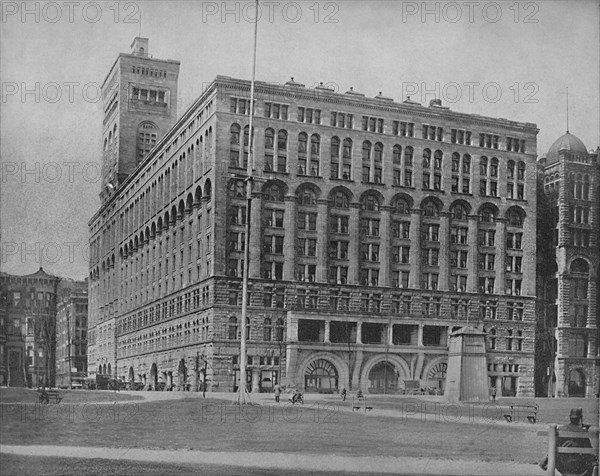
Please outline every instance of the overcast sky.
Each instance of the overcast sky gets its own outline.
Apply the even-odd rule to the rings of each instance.
[[[218,73],[250,80],[254,2],[120,2],[82,2],[72,5],[67,2],[2,2],[0,71],[2,86],[1,122],[0,126],[2,165],[1,191],[2,271],[17,274],[36,272],[42,254],[44,269],[56,275],[82,279],[87,275],[88,221],[99,207],[102,109],[97,97],[101,83],[119,52],[129,52],[132,39],[138,35],[140,13],[142,20],[142,36],[150,38],[150,54],[156,58],[180,60],[179,112],[184,111]],[[600,146],[599,1],[477,2],[428,2],[424,10],[422,2],[328,1],[290,2],[283,1],[264,2],[259,24],[257,79],[282,84],[291,77],[311,87],[323,81],[343,92],[351,87],[372,97],[380,92],[400,102],[408,92],[413,100],[426,102],[439,95],[446,106],[459,111],[538,124],[538,155],[544,154],[555,140],[566,131],[566,86],[569,90],[569,128],[590,150]]]

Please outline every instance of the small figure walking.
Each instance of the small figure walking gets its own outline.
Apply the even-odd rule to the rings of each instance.
[[[346,387],[344,387],[341,392],[341,396],[343,401],[346,401],[347,393],[346,389],[344,388]]]
[[[496,401],[496,395],[497,391],[496,387],[492,387],[491,391],[492,401]]]
[[[364,397],[361,389],[359,389],[356,395],[356,396],[358,399],[362,399]]]
[[[274,392],[275,398],[275,402],[278,403],[280,402],[281,388],[278,383],[275,387]]]

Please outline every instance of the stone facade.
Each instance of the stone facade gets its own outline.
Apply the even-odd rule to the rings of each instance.
[[[60,387],[83,387],[87,376],[87,359],[88,299],[88,282],[66,282],[66,279],[59,294],[59,302],[57,306],[56,327],[56,385]]]
[[[533,395],[536,273],[536,125],[454,112],[436,100],[427,107],[409,100],[399,103],[380,95],[372,99],[356,92],[337,93],[319,85],[314,90],[292,80],[281,86],[257,81],[254,126],[254,186],[250,223],[248,384],[252,391],[268,391],[278,382],[321,392],[337,392],[343,387],[373,392],[397,392],[409,384],[443,392],[449,333],[465,324],[477,325],[487,333],[489,384],[499,388],[498,395]],[[245,159],[248,155],[250,82],[218,76],[128,176],[119,183],[90,222],[92,257],[90,265],[90,371],[112,367],[112,375],[155,387],[200,388],[205,378],[209,390],[235,390],[239,361],[241,278],[245,224]]]
[[[598,359],[598,275],[600,263],[599,242],[599,200],[598,187],[600,176],[599,151],[589,152],[577,137],[567,132],[554,143],[547,155],[539,160],[539,206],[538,222],[540,247],[539,254],[538,286],[540,322],[540,338],[537,350],[538,372],[536,380],[538,394],[560,396],[593,396],[599,393],[598,387],[600,367]]]

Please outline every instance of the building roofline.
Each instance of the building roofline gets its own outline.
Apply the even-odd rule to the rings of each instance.
[[[439,106],[427,107],[410,100],[406,103],[399,103],[388,98],[369,98],[357,92],[339,93],[323,87],[307,88],[303,84],[284,85],[262,81],[255,81],[255,94],[273,94],[273,90],[280,94],[320,101],[335,100],[346,102],[348,106],[361,107],[366,106],[384,111],[435,117],[443,117],[447,119],[449,115],[458,120],[465,120],[475,123],[497,127],[501,126],[512,129],[517,128],[523,128],[536,134],[540,131],[535,123],[511,121],[507,119],[453,111],[448,108]],[[129,183],[137,178],[137,174],[151,161],[155,158],[162,146],[166,144],[173,136],[175,130],[195,113],[197,106],[203,102],[219,86],[232,86],[249,90],[251,81],[239,79],[224,75],[217,75],[210,84],[176,121],[173,126],[169,129],[146,156],[118,187],[118,191],[124,190]],[[111,196],[88,221],[88,227],[107,209],[120,194],[116,191]],[[122,53],[118,56],[124,56],[141,57]]]
[[[150,57],[141,56],[125,53],[119,53],[117,57],[112,64],[109,70],[102,83],[101,88],[102,90],[106,83],[113,72],[116,65],[122,57],[125,58],[132,58],[145,60],[149,60],[155,62],[160,62],[168,64],[180,65],[182,63],[177,60],[165,59],[167,60]]]

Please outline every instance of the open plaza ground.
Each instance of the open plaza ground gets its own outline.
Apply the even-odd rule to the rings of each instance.
[[[344,472],[383,474],[436,474],[543,475],[537,463],[547,452],[547,436],[537,434],[547,429],[547,424],[566,422],[570,407],[584,407],[584,423],[598,423],[598,399],[527,399],[503,398],[484,404],[451,404],[438,396],[367,396],[367,405],[354,412],[352,395],[343,403],[339,396],[307,394],[304,405],[290,405],[285,394],[277,405],[272,394],[251,395],[253,405],[233,406],[234,394],[207,394],[179,392],[60,391],[63,398],[60,404],[39,405],[35,390],[2,388],[0,392],[1,454],[0,473],[4,475],[29,474],[278,474],[329,474]],[[537,424],[528,423],[525,415],[508,424],[503,417],[512,403],[532,403],[540,405]]]

